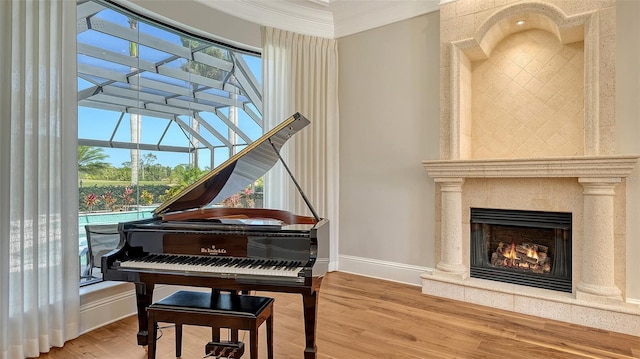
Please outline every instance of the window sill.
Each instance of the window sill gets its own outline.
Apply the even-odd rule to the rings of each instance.
[[[89,284],[81,286],[79,290],[80,300],[81,306],[87,304],[87,300],[91,298],[95,295],[99,295],[103,298],[112,294],[129,290],[133,290],[133,286],[129,283],[125,282],[103,281],[98,282]]]

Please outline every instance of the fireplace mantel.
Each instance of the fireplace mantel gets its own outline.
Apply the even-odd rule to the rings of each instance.
[[[616,284],[616,233],[623,233],[623,226],[616,232],[616,219],[625,212],[623,207],[616,207],[616,188],[620,188],[621,206],[625,195],[624,179],[630,176],[640,155],[624,155],[588,156],[518,159],[425,160],[421,163],[436,183],[440,199],[437,232],[440,254],[436,268],[423,276],[423,293],[494,306],[499,302],[508,310],[531,314],[531,304],[547,310],[536,311],[535,315],[611,329],[633,335],[640,333],[640,325],[634,324],[640,315],[640,306],[628,306],[620,286]],[[559,208],[574,215],[574,255],[578,254],[578,261],[574,256],[572,293],[567,297],[551,291],[534,291],[515,285],[508,287],[494,281],[469,277],[469,218],[469,207],[478,205],[496,208],[527,210],[555,210]],[[558,179],[574,179],[582,190],[571,189],[570,181],[558,181]],[[597,318],[593,323],[584,321],[586,317]],[[555,187],[559,183],[564,183],[564,191]],[[612,319],[622,315],[624,320]]]
[[[560,178],[564,177],[587,178],[605,178],[628,177],[640,155],[614,155],[612,156],[587,156],[521,159],[453,160],[426,160],[422,162],[430,177],[436,179],[459,178]]]

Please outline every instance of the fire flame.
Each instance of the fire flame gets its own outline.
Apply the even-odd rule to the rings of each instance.
[[[529,268],[532,266],[537,266],[537,264],[532,264],[523,262],[517,263],[516,262],[517,257],[516,252],[516,246],[515,242],[512,242],[509,249],[505,250],[502,254],[505,258],[502,264],[504,266],[517,266],[523,268]],[[530,258],[535,259],[538,264],[540,259],[536,247],[532,247],[527,249],[526,256]]]
[[[515,240],[510,242],[500,242],[492,256],[491,264],[495,266],[518,268],[537,273],[548,273],[551,269],[551,264],[548,252],[547,254],[548,247],[534,243],[529,243],[525,242],[517,245]]]
[[[517,257],[516,255],[515,242],[512,242],[510,248],[503,253],[503,255],[505,258],[504,262],[503,260],[503,265],[506,266],[512,265],[511,266],[515,265],[515,260]]]

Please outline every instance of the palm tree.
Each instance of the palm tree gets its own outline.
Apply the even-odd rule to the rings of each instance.
[[[138,144],[140,139],[141,123],[141,114],[131,113],[130,116],[131,143]],[[131,163],[131,185],[134,186],[138,184],[139,160],[140,156],[140,152],[138,148],[130,149]],[[131,41],[129,44],[129,55],[137,59],[139,55],[138,50],[138,43]],[[129,25],[131,30],[136,30],[137,28],[138,21],[132,18],[129,18]],[[138,83],[140,75],[135,75],[135,85],[130,85],[131,88],[139,90]],[[136,68],[131,68],[132,72],[136,70]]]
[[[95,175],[99,173],[110,165],[106,162],[103,161],[110,157],[106,154],[105,154],[103,149],[95,147],[79,145],[78,148],[78,169],[79,173],[90,175]]]

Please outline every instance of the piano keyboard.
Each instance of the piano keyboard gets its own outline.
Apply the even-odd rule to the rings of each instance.
[[[119,262],[119,268],[124,269],[172,271],[219,274],[224,275],[251,275],[285,277],[298,277],[300,271],[304,269],[302,261],[292,261],[284,260],[252,258],[222,257],[186,255],[154,254],[150,254],[140,258]]]

